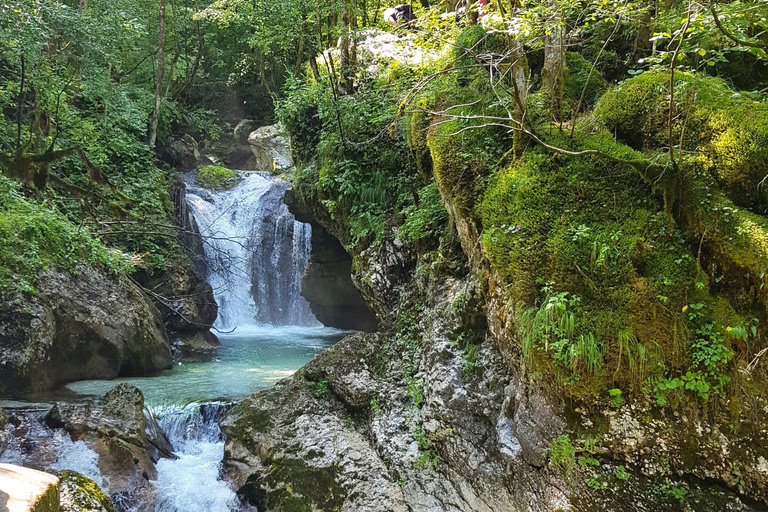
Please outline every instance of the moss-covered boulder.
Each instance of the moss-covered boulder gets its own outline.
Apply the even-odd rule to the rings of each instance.
[[[110,498],[93,480],[83,475],[73,471],[65,470],[58,472],[60,483],[60,507],[61,512],[114,512],[114,508]]]
[[[195,183],[201,187],[219,191],[228,190],[234,188],[239,181],[238,175],[233,171],[224,167],[215,165],[208,165],[199,168],[195,177]]]
[[[730,88],[720,79],[677,71],[674,80],[674,106],[672,130],[672,141],[678,150],[693,155],[700,166],[712,174],[727,191],[730,199],[738,205],[751,207],[762,212],[768,201],[763,183],[768,165],[768,106],[763,102],[754,100],[751,94],[739,92]],[[623,82],[611,89],[600,99],[595,112],[602,123],[621,140],[638,149],[658,151],[669,147],[670,73],[666,71],[649,71]]]

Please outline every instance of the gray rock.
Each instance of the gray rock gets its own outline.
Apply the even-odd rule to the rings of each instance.
[[[152,502],[152,490],[149,481],[157,476],[155,464],[160,458],[174,457],[172,446],[151,415],[145,411],[143,394],[136,387],[128,384],[119,384],[102,397],[83,404],[56,403],[44,418],[49,427],[64,429],[74,439],[82,440],[99,455],[99,469],[102,476],[109,483],[108,488],[111,495],[119,500],[147,504]]]
[[[247,144],[249,135],[253,132],[258,129],[260,125],[258,121],[249,119],[242,119],[236,126],[233,131],[234,141],[238,144]]]
[[[165,143],[161,149],[161,158],[169,164],[182,170],[190,170],[197,166],[201,158],[201,155],[199,150],[197,141],[189,135],[176,136],[171,138]]]
[[[255,170],[269,172],[281,172],[294,167],[290,149],[290,142],[288,138],[282,134],[282,128],[279,124],[262,127],[251,133],[248,137],[248,142],[255,157]]]
[[[60,483],[60,512],[114,512],[114,507],[109,497],[92,479],[73,471],[64,470],[58,472]]]
[[[76,275],[54,269],[46,272],[39,278],[37,295],[20,297],[0,305],[0,392],[6,396],[26,391],[46,390],[67,382],[85,379],[111,379],[121,375],[139,375],[158,371],[170,367],[171,359],[170,346],[158,311],[134,284],[88,267],[80,267]]]

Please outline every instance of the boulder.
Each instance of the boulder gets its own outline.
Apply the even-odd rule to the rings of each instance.
[[[255,170],[269,172],[281,172],[291,168],[294,166],[291,154],[289,137],[282,135],[282,127],[279,123],[274,125],[265,126],[258,129],[249,135],[248,140],[256,160]]]
[[[137,286],[130,282],[89,267],[80,267],[76,275],[52,268],[40,276],[37,286],[39,294],[19,296],[0,305],[0,394],[7,396],[24,392],[47,390],[68,382],[85,379],[111,379],[120,376],[149,374],[170,367],[172,361],[170,347],[160,314]]]
[[[161,159],[174,167],[186,170],[194,169],[201,157],[197,141],[191,136],[186,134],[179,136],[174,136],[164,143],[160,153]]]
[[[242,119],[236,126],[233,131],[233,135],[234,139],[237,144],[247,144],[249,135],[253,132],[259,128],[260,124],[258,121],[250,119]]]
[[[59,512],[59,479],[51,474],[23,467],[9,464],[0,464],[0,510],[11,512]]]
[[[142,285],[152,290],[156,295],[154,302],[162,315],[165,326],[172,333],[191,333],[208,330],[217,317],[218,309],[211,286],[199,273],[188,257],[183,256],[170,268],[166,271],[149,275],[140,273],[136,277]]]
[[[149,481],[157,477],[155,463],[161,458],[175,458],[172,446],[152,416],[144,408],[144,397],[140,390],[134,386],[124,383],[116,386],[102,397],[82,404],[57,402],[44,418],[50,428],[60,428],[69,433],[72,438],[85,441],[99,456],[98,464],[100,473],[108,483],[109,493],[119,501],[134,503],[151,503],[152,491]]]
[[[60,512],[114,512],[114,507],[108,495],[91,479],[74,471],[65,470],[58,472],[60,481]]]

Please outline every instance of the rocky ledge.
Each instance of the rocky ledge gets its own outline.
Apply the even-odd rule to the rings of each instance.
[[[118,376],[147,374],[167,368],[171,365],[171,350],[160,314],[139,288],[128,280],[115,277],[89,267],[80,267],[76,275],[55,269],[46,271],[39,279],[37,295],[25,295],[0,304],[0,394],[7,397],[24,392],[46,390],[67,382],[85,379],[112,379]]]

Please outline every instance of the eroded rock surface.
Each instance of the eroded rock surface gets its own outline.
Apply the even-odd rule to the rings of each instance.
[[[155,479],[157,475],[155,464],[160,458],[173,457],[173,448],[151,415],[144,410],[144,399],[140,390],[130,384],[119,384],[102,397],[83,404],[56,403],[46,416],[45,421],[49,427],[66,431],[73,440],[81,440],[98,454],[98,468],[114,501],[124,502],[149,508],[152,502],[152,489],[149,480]]]
[[[129,281],[113,277],[92,268],[81,267],[76,275],[54,269],[46,272],[39,279],[37,295],[20,297],[0,305],[0,393],[6,396],[26,391],[37,391],[49,389],[66,382],[85,379],[111,379],[121,375],[140,375],[155,372],[169,367],[171,363],[170,345],[159,313],[138,287]]]
[[[281,133],[282,129],[280,125],[276,125],[264,126],[252,132],[248,137],[248,142],[255,157],[255,170],[259,171],[274,172],[281,172],[293,167],[293,160],[291,156],[289,139]]]

